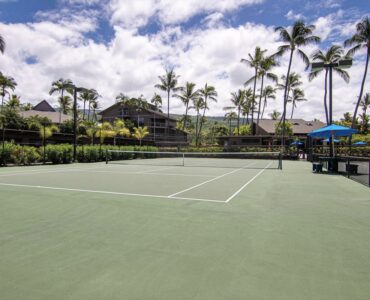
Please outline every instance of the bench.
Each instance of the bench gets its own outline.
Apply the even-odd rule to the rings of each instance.
[[[312,166],[313,168],[313,172],[320,173],[324,172],[323,171],[323,164],[319,162],[313,162]]]

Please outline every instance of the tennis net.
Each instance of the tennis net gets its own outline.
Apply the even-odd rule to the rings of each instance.
[[[196,167],[242,168],[257,169],[282,169],[282,157],[280,152],[195,152],[151,152],[141,151],[107,150],[107,164],[141,165],[175,166]]]

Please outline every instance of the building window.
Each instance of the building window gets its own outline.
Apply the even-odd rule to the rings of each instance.
[[[144,117],[138,117],[138,126],[143,126],[144,124]]]
[[[129,112],[128,108],[124,108],[120,109],[120,116],[121,118],[126,116],[130,113]]]

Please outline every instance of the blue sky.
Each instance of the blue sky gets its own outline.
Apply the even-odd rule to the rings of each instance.
[[[114,98],[120,91],[133,96],[142,94],[149,99],[155,91],[154,85],[166,66],[175,66],[177,73],[181,75],[180,83],[193,80],[200,87],[207,82],[215,86],[219,93],[219,102],[209,109],[211,114],[221,115],[223,106],[228,105],[230,93],[240,88],[252,73],[240,63],[240,58],[247,56],[257,45],[274,52],[279,45],[278,37],[273,31],[274,26],[289,26],[298,18],[316,26],[316,33],[322,37],[321,49],[325,49],[335,42],[340,44],[354,32],[356,22],[369,13],[369,1],[329,0],[311,0],[307,1],[289,0],[274,1],[270,0],[114,0],[0,0],[0,32],[7,42],[7,49],[0,63],[0,70],[14,77],[18,83],[16,92],[25,101],[36,102],[45,98],[55,104],[56,100],[47,94],[51,81],[60,77],[69,78],[85,86],[98,89],[102,96],[101,106],[106,107],[114,102]],[[301,72],[307,100],[297,110],[297,115],[309,119],[315,117],[322,118],[322,82],[318,80],[309,84],[302,64],[296,59],[294,67],[296,72]],[[364,56],[359,53],[351,71],[352,82],[346,87],[338,78],[337,89],[338,97],[344,94],[352,99],[337,101],[335,115],[340,116],[344,111],[351,110],[362,74],[361,62]],[[181,113],[183,106],[174,99],[170,107],[174,112]],[[285,71],[285,57],[276,72],[281,76]],[[281,104],[277,101],[268,106],[268,111],[280,108]],[[315,50],[316,46],[305,49],[308,55]]]

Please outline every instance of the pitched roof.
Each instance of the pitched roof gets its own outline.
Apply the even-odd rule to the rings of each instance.
[[[61,113],[61,116],[59,112],[43,111],[30,110],[28,111],[24,111],[20,112],[21,116],[25,118],[34,117],[32,116],[46,117],[51,120],[52,123],[57,124],[63,123],[63,122],[68,120],[72,120],[72,117],[68,115],[62,114]]]
[[[37,111],[50,112],[56,112],[54,108],[45,100],[42,101],[33,107],[33,110]]]
[[[287,119],[289,120],[285,120],[292,124],[293,134],[306,134],[312,131],[320,128],[326,125],[323,122],[319,121],[306,121],[302,119]],[[279,120],[264,119],[259,121],[259,125],[258,126],[264,131],[269,134],[274,134],[275,132],[275,124],[279,122]]]

